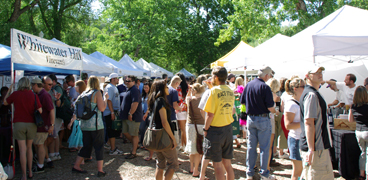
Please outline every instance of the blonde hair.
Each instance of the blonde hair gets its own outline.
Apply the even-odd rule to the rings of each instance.
[[[97,89],[95,90],[100,90],[100,86],[99,83],[100,85],[98,78],[95,76],[91,76],[88,80],[87,85],[87,89],[85,90],[92,90]]]
[[[81,93],[85,91],[86,89],[86,85],[84,81],[82,80],[80,80],[75,83],[75,84],[78,88],[79,86],[79,92]]]
[[[208,80],[207,79],[206,75],[202,75],[198,76],[198,78],[196,80],[197,83],[202,84],[202,83],[204,80]]]
[[[182,81],[180,77],[176,75],[171,79],[171,84],[173,84],[179,82],[180,83]]]
[[[18,89],[18,91],[27,90],[31,90],[31,83],[30,81],[27,77],[23,77],[19,80],[18,85],[17,91]]]
[[[235,85],[236,89],[239,85],[243,85],[244,87],[244,82],[243,78],[239,77],[237,77],[235,81]]]
[[[304,80],[300,78],[293,78],[295,79],[287,80],[285,83],[285,90],[288,94],[293,95],[295,95],[294,88],[298,88],[300,87],[303,82],[304,84]]]
[[[290,79],[291,80],[296,79],[294,78],[299,78],[299,76],[297,75],[292,75]]]
[[[267,81],[267,85],[270,86],[272,92],[277,93],[275,92],[279,91],[281,86],[279,81],[277,79],[273,78],[272,78]]]
[[[198,83],[194,83],[196,84],[192,85],[193,89],[197,92],[195,93],[202,94],[205,90],[205,86]]]
[[[353,104],[358,107],[359,107],[363,105],[368,103],[368,94],[366,88],[363,86],[358,86],[355,91],[353,99]]]

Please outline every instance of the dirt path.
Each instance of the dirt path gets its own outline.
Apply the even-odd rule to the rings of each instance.
[[[147,180],[154,179],[155,169],[155,160],[147,161],[143,159],[149,155],[148,151],[142,150],[138,150],[138,157],[131,160],[127,160],[122,156],[112,156],[108,155],[108,150],[105,150],[104,159],[104,169],[109,174],[103,178],[99,178],[96,176],[97,172],[97,168],[96,161],[89,162],[81,166],[81,167],[89,172],[84,175],[80,174],[70,173],[77,154],[76,152],[70,152],[62,148],[61,152],[62,160],[56,161],[54,162],[55,168],[52,169],[48,168],[45,169],[45,173],[39,174],[35,174],[33,179],[48,180],[63,180],[70,179],[74,180],[91,179],[97,179],[116,180],[120,179],[129,180],[140,180],[142,179]],[[246,167],[245,163],[246,155],[246,147],[243,142],[241,149],[234,149],[234,158],[232,162],[235,174],[235,179],[239,179],[244,180]],[[279,180],[290,179],[292,166],[290,160],[279,159],[275,159],[279,166],[272,167],[274,176]],[[179,160],[181,163],[180,168],[176,172],[173,179],[180,180],[199,179],[197,178],[193,178],[189,172],[189,158],[185,154],[181,153],[179,155]],[[121,139],[117,139],[117,146],[125,152],[129,152],[131,147],[131,143],[123,144]],[[215,179],[214,170],[212,166],[209,166],[206,172],[208,179]],[[19,179],[21,173],[20,168],[18,163],[16,170],[17,175],[15,179]],[[336,170],[335,173],[335,179],[342,179]],[[259,175],[255,175],[254,179],[259,180]],[[259,166],[259,157],[258,159],[257,166]]]

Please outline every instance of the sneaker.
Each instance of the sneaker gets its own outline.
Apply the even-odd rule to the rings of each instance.
[[[50,161],[54,161],[58,160],[57,156],[55,155],[53,156],[48,157],[52,160]]]
[[[276,180],[276,179],[273,175],[269,174],[266,178],[266,176],[262,176],[261,174],[261,180]]]
[[[55,155],[51,157],[50,156],[51,161],[54,161],[61,160],[61,158],[60,154],[56,155]]]
[[[112,151],[110,150],[109,156],[110,155],[119,155],[123,154],[123,151],[121,151],[116,148],[114,149],[116,150]]]
[[[61,155],[59,154],[57,155],[55,155],[55,156],[57,160],[61,160]]]
[[[44,167],[40,168],[39,168],[37,164],[32,168],[32,172],[37,174],[42,173],[46,172],[44,171]]]
[[[247,180],[253,180],[253,176],[251,176],[245,175],[247,176]]]
[[[104,143],[104,148],[107,149],[111,149],[111,146],[106,143],[105,145]]]
[[[283,155],[279,155],[279,158],[284,159],[288,159],[289,158],[289,154],[288,156],[285,152]]]

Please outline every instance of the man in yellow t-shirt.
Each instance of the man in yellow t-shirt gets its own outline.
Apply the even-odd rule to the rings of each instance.
[[[204,109],[208,114],[205,120],[205,125],[203,129],[205,138],[204,143],[204,154],[206,159],[211,159],[214,163],[215,174],[217,180],[225,179],[223,169],[221,162],[222,162],[225,168],[227,176],[226,179],[234,179],[234,173],[233,169],[231,165],[231,160],[233,157],[233,147],[232,143],[233,139],[232,126],[231,124],[234,120],[232,116],[234,103],[234,94],[232,90],[225,84],[227,77],[227,72],[226,68],[222,67],[215,67],[212,72],[212,84],[215,86],[212,88]]]

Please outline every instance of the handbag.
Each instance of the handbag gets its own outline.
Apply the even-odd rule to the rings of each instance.
[[[122,130],[122,121],[123,120],[119,119],[120,115],[119,111],[114,111],[115,117],[115,119],[116,120],[112,121],[112,126],[111,128],[115,130],[120,131]]]
[[[34,113],[35,123],[37,127],[42,127],[44,126],[44,122],[42,118],[41,114],[37,109],[37,104],[36,93],[35,96],[35,109]]]
[[[194,122],[196,133],[196,147],[197,151],[199,154],[203,154],[203,142],[204,136],[200,134],[199,133],[198,131],[196,122]],[[192,104],[191,106],[191,101],[189,105],[190,107],[190,111],[191,109],[192,113],[194,113],[193,108]]]
[[[170,137],[164,128],[160,129],[156,129],[152,128],[153,121],[155,120],[156,113],[157,99],[154,104],[154,106],[151,117],[149,126],[146,131],[144,136],[143,145],[144,146],[149,150],[160,152],[169,150],[173,147],[173,143]]]

